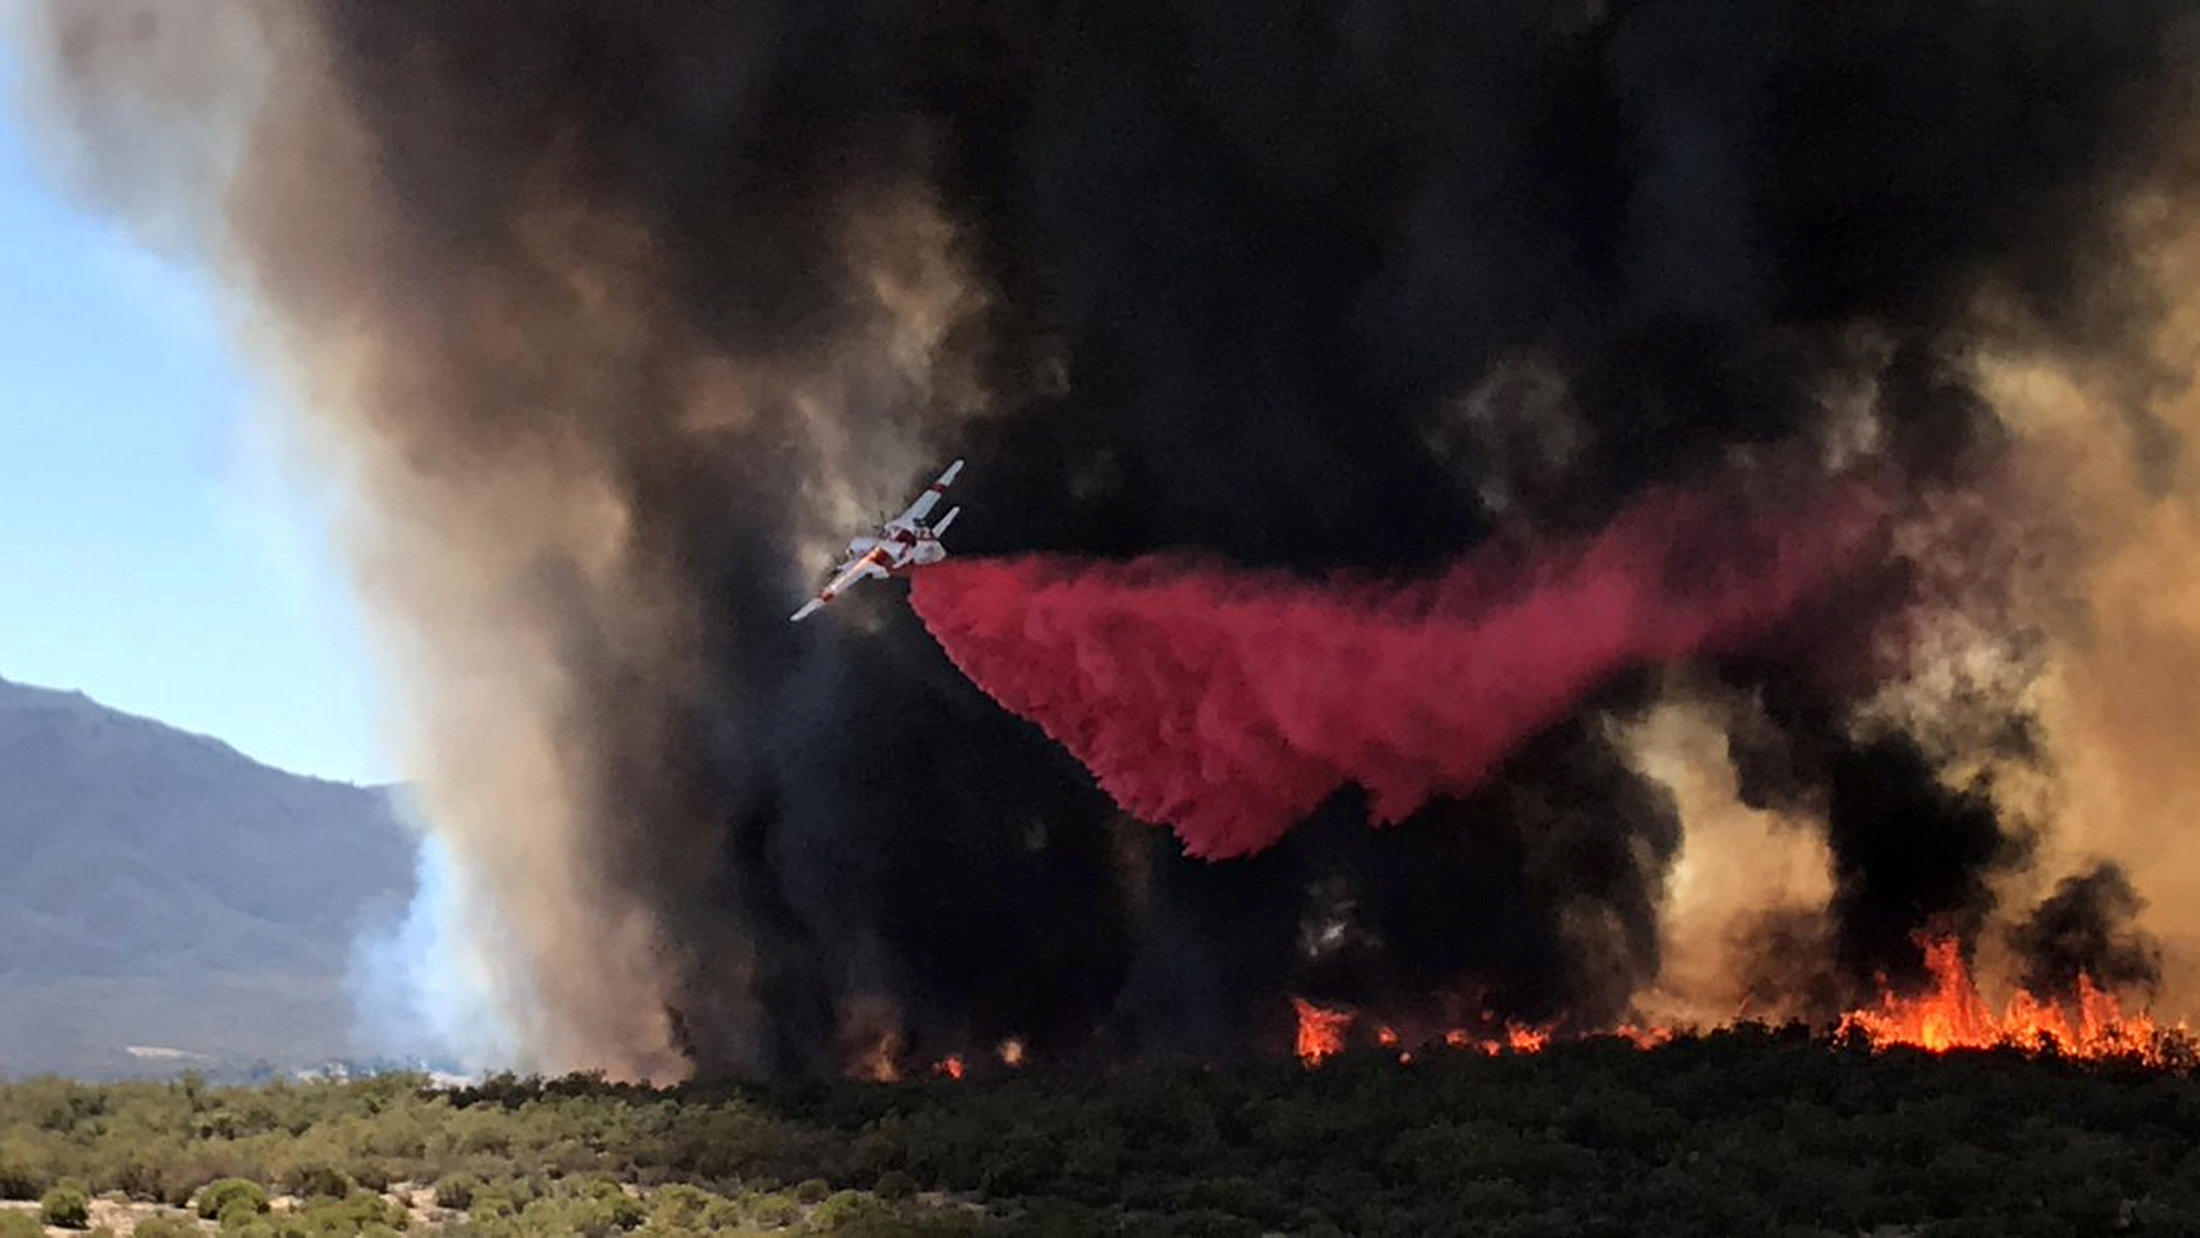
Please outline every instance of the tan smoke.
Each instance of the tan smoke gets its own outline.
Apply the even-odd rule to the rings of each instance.
[[[2131,242],[2142,249],[2166,313],[2144,348],[2084,356],[2002,351],[1977,357],[1981,388],[2018,439],[2000,487],[1980,509],[1958,497],[1912,518],[1910,547],[1958,605],[1923,614],[1909,633],[1908,673],[1875,696],[1853,719],[1859,731],[1895,726],[1937,745],[1951,785],[1988,775],[2001,813],[2035,840],[2034,861],[1999,878],[1997,916],[1980,942],[1981,975],[1991,991],[2007,992],[2016,967],[2002,934],[2060,879],[2105,860],[2120,863],[2147,906],[2137,926],[2162,940],[2164,971],[2156,1012],[2171,1018],[2200,1018],[2200,732],[2200,477],[2189,454],[2200,428],[2200,235],[2188,203],[2154,192],[2132,203]],[[1748,969],[1767,949],[1763,925],[1804,923],[1822,912],[1832,887],[1816,829],[1740,803],[1725,745],[1734,702],[1682,692],[1627,733],[1638,766],[1675,792],[1685,821],[1685,846],[1667,887],[1662,975],[1640,1002],[1647,1014],[1694,1022],[1786,1012],[1749,1009]],[[2002,719],[1997,705],[2015,700],[2036,720],[2039,760],[1995,757],[1979,727]],[[1992,581],[1990,595],[1965,594],[1966,582]]]
[[[2036,580],[2028,609],[2047,639],[2047,669],[2033,689],[2053,779],[2042,874],[2068,873],[2095,856],[2120,861],[2148,906],[2141,923],[2163,939],[2163,1013],[2182,1018],[2200,1015],[2200,781],[2193,745],[2200,736],[2200,489],[2189,452],[2200,436],[2200,238],[2188,203],[2149,197],[2135,207],[2159,292],[2170,307],[2144,356],[2064,369],[1999,361],[1986,366],[1998,406],[2026,435],[2036,492],[2058,524],[2076,533],[2078,554],[2068,578]]]
[[[714,1021],[720,1043],[745,1043],[751,962],[737,933],[711,927],[723,829],[672,754],[694,746],[689,717],[712,691],[698,602],[681,591],[666,546],[644,534],[633,469],[721,459],[727,513],[741,510],[743,481],[792,458],[748,459],[767,422],[773,444],[798,443],[808,488],[788,518],[797,545],[822,558],[831,536],[929,461],[907,409],[984,405],[971,375],[933,362],[974,301],[951,254],[953,235],[922,192],[889,187],[845,206],[845,247],[871,298],[844,330],[781,356],[727,357],[708,346],[666,301],[667,275],[648,228],[578,188],[572,149],[549,149],[531,166],[499,260],[451,263],[420,230],[306,14],[282,3],[215,6],[182,22],[171,5],[24,5],[14,12],[33,107],[57,123],[56,163],[74,182],[160,238],[177,208],[199,217],[180,227],[259,308],[244,328],[247,346],[289,383],[297,440],[336,491],[375,635],[397,679],[399,761],[462,873],[475,946],[489,957],[528,1068],[670,1080],[691,1068],[670,1010]],[[613,439],[651,444],[640,463],[611,449]],[[647,871],[645,902],[621,873]]]
[[[737,460],[768,409],[789,409],[813,451],[806,542],[821,557],[827,533],[886,500],[877,485],[920,468],[922,444],[876,416],[859,439],[845,433],[849,405],[925,407],[940,339],[968,307],[942,222],[915,195],[851,208],[849,245],[870,272],[877,302],[856,332],[779,362],[716,355],[661,300],[666,281],[646,228],[569,193],[555,157],[533,172],[540,199],[519,221],[524,263],[481,271],[432,298],[407,278],[411,245],[341,100],[322,91],[310,56],[285,55],[284,108],[269,112],[234,206],[255,285],[277,311],[305,403],[337,422],[373,503],[357,530],[363,583],[397,650],[407,702],[407,757],[436,825],[481,893],[476,929],[513,969],[509,1008],[537,1065],[664,1079],[689,1068],[667,1012],[674,1004],[734,1029],[751,1022],[749,959],[737,934],[708,928],[723,832],[669,758],[685,744],[682,715],[713,690],[696,603],[636,534],[632,495],[591,435],[621,422],[650,423],[672,451]],[[651,905],[607,875],[622,861],[653,866]],[[665,915],[712,956],[676,970]],[[649,850],[619,859],[599,852],[646,836]],[[573,683],[576,664],[614,682]],[[592,781],[607,768],[624,775],[617,788]]]
[[[1671,789],[1685,829],[1682,850],[1668,877],[1661,917],[1661,966],[1655,985],[1636,999],[1644,1018],[1660,1024],[1713,1026],[1741,1017],[1777,1019],[1806,1012],[1767,1006],[1752,985],[1751,970],[1762,954],[1761,944],[1749,936],[1772,916],[1808,920],[1822,910],[1832,892],[1829,856],[1821,833],[1808,821],[1750,807],[1741,801],[1728,749],[1734,703],[1684,686],[1627,731],[1624,738],[1638,769]]]

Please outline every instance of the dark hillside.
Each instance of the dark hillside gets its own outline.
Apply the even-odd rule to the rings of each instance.
[[[396,910],[410,894],[413,847],[386,790],[304,778],[259,765],[221,742],[108,709],[84,696],[0,682],[0,955],[0,979],[9,995],[0,1012],[0,1071],[56,1070],[102,1073],[163,1059],[129,1056],[131,1044],[213,1055],[297,1059],[347,1052],[342,979],[354,930],[364,915]]]

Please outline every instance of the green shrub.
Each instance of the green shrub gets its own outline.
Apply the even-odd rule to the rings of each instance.
[[[348,1175],[330,1165],[316,1163],[295,1167],[284,1175],[281,1184],[287,1192],[303,1199],[318,1199],[345,1200],[351,1193],[353,1184]]]
[[[261,1218],[261,1209],[255,1206],[251,1200],[240,1197],[229,1200],[220,1210],[216,1218],[224,1232],[232,1233],[242,1231]]]
[[[866,1221],[881,1221],[893,1215],[892,1207],[872,1195],[851,1191],[841,1191],[832,1194],[817,1207],[810,1218],[810,1224],[817,1229],[830,1230],[853,1226]]]
[[[238,1178],[224,1178],[208,1184],[198,1192],[194,1206],[198,1216],[208,1219],[216,1219],[222,1216],[234,1202],[243,1202],[255,1212],[266,1212],[269,1206],[268,1198],[263,1188],[255,1182]]]
[[[740,1202],[732,1199],[713,1197],[696,1224],[707,1231],[714,1232],[743,1228],[745,1214]]]
[[[879,1197],[890,1200],[900,1200],[912,1197],[917,1192],[917,1183],[911,1175],[904,1171],[896,1169],[886,1171],[878,1176],[874,1185],[874,1191]]]
[[[187,1221],[168,1216],[155,1216],[140,1220],[133,1231],[133,1238],[201,1238],[202,1232],[198,1226]]]
[[[36,1200],[54,1185],[54,1168],[51,1156],[43,1145],[30,1137],[12,1134],[0,1137],[0,1198],[16,1200]]]
[[[712,1196],[696,1187],[685,1184],[673,1184],[655,1190],[648,1195],[647,1206],[652,1230],[675,1228],[693,1228],[701,1224],[713,1201]]]
[[[89,1194],[83,1187],[75,1184],[64,1184],[55,1187],[43,1196],[40,1202],[40,1215],[45,1225],[70,1229],[83,1229],[89,1225]]]
[[[774,1192],[745,1195],[741,1201],[742,1211],[749,1223],[760,1229],[775,1229],[795,1224],[801,1218],[801,1210],[797,1203],[786,1195]]]
[[[0,1212],[0,1238],[45,1238],[45,1228],[35,1216],[27,1212],[13,1209]]]
[[[809,1178],[798,1183],[794,1189],[794,1198],[804,1205],[814,1205],[822,1202],[832,1193],[830,1185],[821,1178]]]
[[[342,1199],[319,1198],[302,1209],[294,1219],[285,1218],[275,1227],[279,1235],[287,1235],[294,1228],[305,1234],[361,1234],[380,1233],[409,1224],[405,1210],[373,1194],[358,1191]]]
[[[621,1230],[630,1230],[638,1227],[645,1222],[647,1214],[643,1204],[614,1185],[609,1191],[596,1192],[593,1202],[607,1215],[611,1226]]]
[[[361,1189],[378,1193],[387,1192],[397,1176],[386,1159],[369,1157],[357,1160],[352,1163],[349,1170],[351,1178]]]
[[[480,1179],[471,1174],[461,1173],[447,1176],[437,1181],[434,1186],[434,1198],[437,1206],[448,1209],[465,1210],[472,1208],[476,1194],[481,1191],[484,1185]]]

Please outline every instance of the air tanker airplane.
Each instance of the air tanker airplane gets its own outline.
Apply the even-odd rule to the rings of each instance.
[[[960,472],[964,461],[957,459],[899,515],[881,524],[873,536],[858,536],[849,542],[847,556],[817,595],[790,616],[790,622],[799,622],[826,605],[846,589],[866,578],[883,579],[922,566],[938,563],[948,555],[940,539],[960,512],[959,506],[950,510],[935,526],[925,521]]]

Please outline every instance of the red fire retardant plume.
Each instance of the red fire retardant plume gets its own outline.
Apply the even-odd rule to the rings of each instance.
[[[1401,585],[1342,578],[1321,583],[1155,557],[1117,564],[1046,555],[948,561],[911,575],[911,604],[956,665],[986,693],[1072,751],[1128,813],[1174,827],[1191,854],[1215,859],[1263,850],[1347,782],[1365,788],[1375,824],[1397,823],[1436,795],[1470,793],[1525,739],[1560,720],[1582,696],[1621,669],[1743,647],[1866,557],[1882,518],[1871,491],[1854,484],[1770,510],[1712,496],[1660,492],[1640,501],[1594,538],[1521,555],[1482,551],[1431,580]]]

